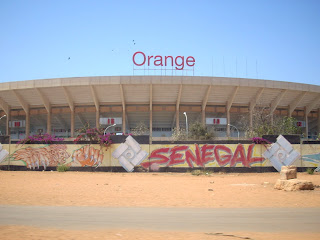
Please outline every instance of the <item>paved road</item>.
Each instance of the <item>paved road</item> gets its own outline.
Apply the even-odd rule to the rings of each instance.
[[[208,232],[229,231],[248,231],[271,232],[288,232],[292,231],[305,232],[320,232],[320,208],[257,208],[239,209],[235,208],[224,209],[180,208],[133,208],[85,207],[64,207],[32,206],[6,206],[2,205],[0,208],[0,225],[14,224],[15,225],[30,225],[40,227],[52,227],[66,229],[85,229],[85,230],[118,228],[179,231],[204,231]]]

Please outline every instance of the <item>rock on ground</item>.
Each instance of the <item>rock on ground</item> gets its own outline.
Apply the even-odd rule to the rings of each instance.
[[[282,166],[280,174],[280,179],[282,180],[286,180],[293,179],[297,178],[297,167],[293,165],[289,166]]]
[[[304,180],[295,179],[285,180],[278,179],[274,187],[275,189],[288,191],[307,190],[314,190],[314,186],[312,182]]]

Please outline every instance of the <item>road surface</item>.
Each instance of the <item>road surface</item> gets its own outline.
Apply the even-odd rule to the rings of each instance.
[[[157,208],[95,207],[77,207],[35,206],[8,206],[2,205],[0,208],[0,225],[23,225],[39,227],[46,227],[66,229],[80,229],[84,230],[125,228],[126,229],[139,229],[169,231],[203,231],[207,232],[230,231],[278,232],[320,232],[320,208],[215,208],[208,209],[200,208]]]

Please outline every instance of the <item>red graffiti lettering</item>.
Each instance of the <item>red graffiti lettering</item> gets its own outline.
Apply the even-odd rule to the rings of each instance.
[[[220,166],[224,166],[229,163],[232,156],[232,154],[231,150],[227,147],[223,145],[217,145],[214,150],[216,160],[219,165]],[[218,152],[221,151],[228,153],[229,154],[222,155]]]
[[[161,149],[154,150],[149,157],[149,159],[160,159],[150,162],[151,161],[141,163],[141,166],[145,168],[147,168],[152,164],[154,163],[163,164],[167,163],[169,160],[169,158],[160,153],[168,153],[170,149],[171,148],[159,148]]]
[[[214,154],[212,153],[214,152],[206,151],[209,150],[215,149],[213,148],[216,146],[212,145],[206,145],[208,144],[204,145],[201,149],[202,157],[202,163],[205,164],[214,160],[214,157],[209,157]]]
[[[244,148],[242,144],[239,144],[237,147],[231,160],[230,166],[232,167],[236,166],[237,163],[240,162],[245,166],[248,167],[248,165],[246,159],[245,152]]]
[[[175,165],[182,164],[186,162],[191,169],[195,166],[204,167],[208,163],[216,160],[219,166],[225,166],[230,163],[230,167],[236,167],[237,164],[240,163],[245,167],[251,167],[251,164],[265,161],[263,157],[253,157],[253,151],[255,144],[249,145],[247,155],[244,147],[242,144],[238,144],[233,154],[232,150],[230,148],[224,145],[214,145],[206,144],[201,147],[197,144],[195,144],[195,149],[194,153],[188,146],[175,146],[171,148],[164,148],[156,149],[150,154],[149,161],[141,164],[142,167],[148,168],[151,164],[156,163],[160,165],[170,166]]]
[[[198,144],[195,145],[196,151],[195,149],[196,157],[191,151],[191,150],[186,151],[185,155],[186,159],[187,164],[188,162],[189,167],[193,167],[192,161],[193,162],[197,165],[199,166],[203,166],[202,163],[201,159],[200,152]]]
[[[184,163],[185,161],[184,159],[180,159],[183,157],[183,154],[179,153],[176,152],[188,149],[188,146],[176,146],[171,149],[171,153],[169,158],[170,160],[167,165],[167,166],[179,164]]]
[[[251,164],[260,162],[260,163],[264,161],[264,158],[262,157],[252,157],[253,151],[253,147],[254,149],[255,144],[250,144],[252,145],[249,145],[248,149],[247,158],[247,162],[249,165],[250,168],[251,166]]]

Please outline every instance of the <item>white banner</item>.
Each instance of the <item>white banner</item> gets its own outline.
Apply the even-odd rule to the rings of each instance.
[[[9,121],[9,126],[10,128],[21,127],[25,127],[25,120],[21,120],[19,121]]]
[[[121,125],[122,123],[122,118],[100,118],[99,121],[100,125],[114,125],[112,124]]]
[[[227,125],[227,119],[225,118],[206,118],[206,124],[209,125]]]

